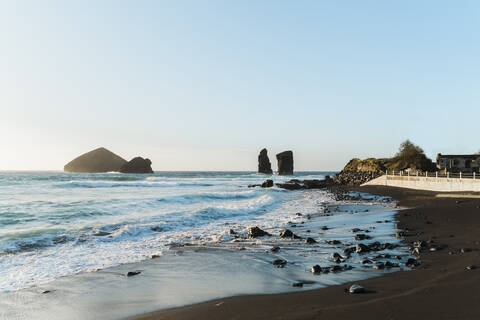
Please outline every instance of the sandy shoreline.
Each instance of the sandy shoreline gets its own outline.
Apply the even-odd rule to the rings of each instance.
[[[432,240],[431,246],[445,247],[436,251],[431,251],[427,248],[421,252],[420,259],[423,263],[415,270],[391,273],[384,276],[355,282],[362,285],[372,293],[353,295],[343,293],[348,284],[303,292],[282,294],[245,296],[226,298],[179,308],[164,310],[136,317],[133,319],[332,319],[480,319],[480,292],[477,288],[480,284],[480,269],[466,270],[466,266],[473,265],[480,266],[480,199],[476,198],[435,197],[436,193],[394,188],[369,186],[356,188],[356,190],[372,194],[391,196],[399,201],[399,205],[411,209],[401,210],[396,216],[399,228],[407,230],[405,240],[406,244],[419,240]]]

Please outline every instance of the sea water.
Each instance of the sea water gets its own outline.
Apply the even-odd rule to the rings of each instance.
[[[301,194],[277,188],[248,188],[249,184],[261,183],[269,176],[248,172],[162,172],[146,175],[110,173],[102,174],[72,174],[60,172],[2,172],[0,178],[0,291],[17,290],[53,280],[59,277],[143,260],[154,254],[161,254],[173,245],[185,243],[199,243],[209,241],[230,241],[229,232],[231,228],[240,230],[254,224],[266,228],[280,225],[291,217],[292,212],[304,210],[313,204],[320,203],[329,198],[324,193],[312,199],[305,199]],[[276,183],[291,178],[304,179],[321,179],[328,173],[304,172],[291,177],[272,176]]]
[[[248,172],[161,172],[149,175],[105,174],[71,174],[60,172],[3,172],[0,176],[0,319],[116,319],[156,310],[238,295],[288,292],[314,289],[382,275],[387,272],[402,270],[409,255],[408,249],[395,235],[396,203],[389,198],[351,192],[352,199],[336,201],[334,195],[325,190],[305,190],[289,191],[279,188],[247,187],[271,177],[276,183],[291,179],[322,179],[330,172],[301,172],[289,177],[271,176]],[[360,243],[367,244],[377,242],[393,244],[392,248],[364,253],[344,254],[344,250]],[[270,236],[252,239],[246,236],[249,226],[257,226],[269,232]],[[316,263],[325,269],[337,265],[342,270],[319,275],[309,271]],[[389,261],[399,266],[380,270],[374,269],[372,264]],[[280,232],[288,228],[301,238],[280,238]],[[360,229],[369,239],[357,240],[352,229]],[[344,256],[344,261],[336,264],[331,257],[335,252]],[[284,259],[287,263],[279,268],[271,262]],[[314,244],[305,243],[307,236],[316,239]],[[130,271],[140,272],[129,278]]]

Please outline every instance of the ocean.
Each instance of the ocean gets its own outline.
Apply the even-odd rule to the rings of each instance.
[[[268,176],[251,172],[158,172],[154,174],[142,175],[112,173],[100,174],[73,174],[61,172],[0,172],[0,291],[7,292],[43,284],[61,277],[149,259],[153,255],[162,255],[173,246],[184,244],[219,243],[232,241],[230,229],[243,233],[248,226],[258,226],[265,229],[277,228],[288,223],[297,212],[308,214],[318,212],[320,206],[332,198],[325,192],[292,192],[277,188],[247,188],[249,184],[262,183]],[[332,172],[298,172],[293,176],[286,177],[272,176],[275,183],[291,179],[321,179]]]
[[[341,200],[327,190],[302,190],[290,191],[279,188],[247,187],[271,178],[276,182],[294,179],[322,179],[333,172],[298,172],[293,176],[269,176],[252,172],[161,172],[145,175],[111,173],[101,174],[75,174],[60,172],[0,172],[0,319],[118,319],[160,309],[182,306],[225,297],[249,294],[270,294],[315,289],[378,276],[407,268],[405,263],[410,255],[409,248],[396,237],[396,203],[389,198],[349,191]],[[248,228],[256,225],[271,235],[252,239],[247,236]],[[287,229],[297,236],[281,237],[281,233]],[[370,246],[367,251],[355,252],[358,245]],[[311,273],[314,265],[321,266],[322,273]]]

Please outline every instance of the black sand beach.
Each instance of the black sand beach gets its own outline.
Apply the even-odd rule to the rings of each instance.
[[[480,198],[475,194],[472,199],[459,194],[452,197],[437,197],[436,193],[394,188],[369,186],[353,188],[358,191],[379,195],[390,196],[399,201],[399,207],[408,207],[397,214],[398,227],[405,231],[405,242],[409,244],[419,240],[427,241],[420,255],[421,264],[413,270],[390,273],[385,276],[356,282],[367,289],[369,293],[352,295],[344,292],[352,283],[309,291],[285,294],[231,297],[190,306],[161,311],[136,317],[133,319],[337,319],[480,319],[479,300],[480,268]],[[477,266],[478,269],[468,270],[466,266]]]

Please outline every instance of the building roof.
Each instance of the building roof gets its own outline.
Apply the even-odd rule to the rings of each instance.
[[[475,159],[480,158],[480,154],[461,155],[448,155],[438,154],[437,157],[437,159],[442,158],[460,158]]]

